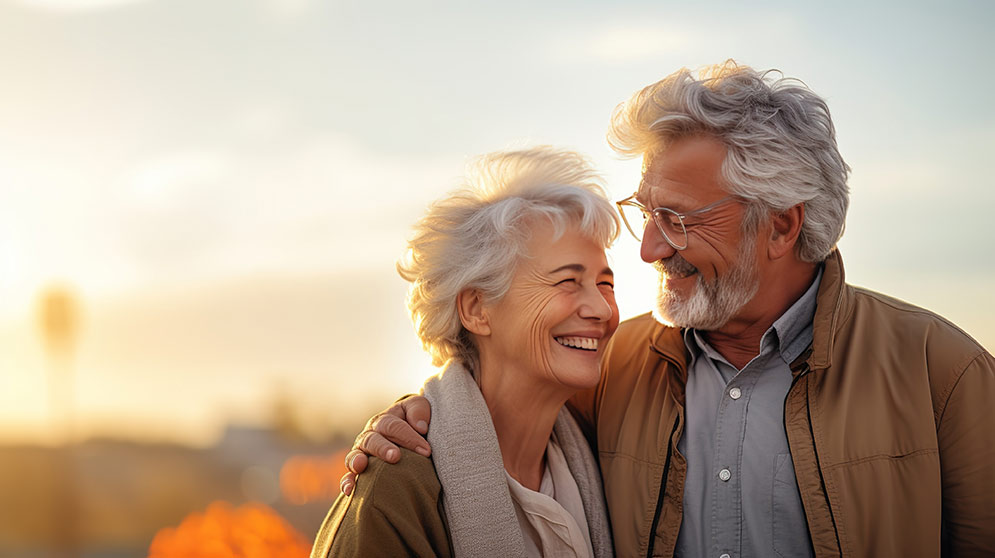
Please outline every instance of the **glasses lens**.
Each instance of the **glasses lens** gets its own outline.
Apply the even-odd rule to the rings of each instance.
[[[679,250],[685,248],[687,244],[686,230],[679,216],[675,211],[665,208],[659,208],[654,211],[654,217],[656,222],[666,238],[672,246]]]
[[[648,214],[644,212],[642,208],[624,203],[620,203],[618,206],[624,222],[626,226],[636,240],[641,241],[643,232],[648,222]]]

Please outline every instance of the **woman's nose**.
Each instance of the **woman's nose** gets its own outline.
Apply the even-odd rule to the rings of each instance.
[[[611,319],[615,311],[609,297],[602,293],[600,287],[595,286],[585,289],[585,299],[580,308],[580,314],[582,318],[594,318],[603,321],[607,321]]]

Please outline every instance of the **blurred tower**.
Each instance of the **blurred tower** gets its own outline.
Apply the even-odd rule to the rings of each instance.
[[[56,439],[62,444],[53,451],[54,460],[52,515],[52,538],[54,549],[60,557],[72,558],[78,556],[79,548],[78,526],[79,522],[79,508],[75,469],[73,416],[74,412],[74,396],[72,370],[79,316],[78,305],[71,291],[65,287],[55,286],[47,289],[40,294],[37,312],[38,323],[48,363],[50,402],[50,411]]]
[[[39,298],[38,311],[38,321],[48,364],[50,403],[50,410],[57,439],[63,442],[70,443],[73,437],[73,410],[74,404],[72,366],[77,331],[78,309],[75,297],[67,287],[55,286],[44,290]]]

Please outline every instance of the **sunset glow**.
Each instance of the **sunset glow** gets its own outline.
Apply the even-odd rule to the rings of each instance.
[[[347,472],[344,462],[347,449],[327,457],[301,456],[294,456],[286,462],[280,471],[280,486],[283,497],[292,504],[300,505],[312,502],[333,502],[339,493],[339,483],[342,476]]]
[[[566,2],[323,2],[318,0],[194,1],[108,0],[0,0],[0,457],[8,484],[0,503],[0,556],[59,556],[58,470],[78,489],[78,556],[302,558],[338,490],[344,452],[367,419],[438,372],[418,341],[405,304],[407,285],[394,268],[416,223],[430,204],[460,186],[466,162],[478,153],[547,144],[586,153],[615,201],[630,196],[640,183],[640,161],[619,159],[604,140],[613,108],[636,90],[675,71],[727,60],[798,77],[829,102],[841,152],[851,168],[851,200],[841,250],[849,282],[928,308],[957,324],[990,350],[995,348],[994,192],[988,160],[995,143],[995,112],[986,95],[994,85],[995,2],[908,3]],[[625,233],[608,252],[621,319],[651,311],[658,274],[639,258],[640,246]]]
[[[203,512],[192,513],[175,528],[163,528],[154,538],[149,548],[148,558],[306,558],[310,551],[311,543],[270,508],[258,503],[251,503],[236,508],[225,502],[214,502]]]

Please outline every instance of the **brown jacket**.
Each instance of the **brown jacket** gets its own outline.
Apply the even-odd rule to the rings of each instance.
[[[792,366],[794,379],[784,404],[784,423],[815,556],[995,556],[995,366],[995,359],[980,345],[945,319],[909,304],[846,284],[838,252],[828,256],[817,300],[812,346]],[[687,355],[681,330],[660,325],[646,314],[623,323],[606,350],[601,384],[570,401],[591,439],[596,442],[618,556],[672,556],[682,518],[682,499],[687,463],[676,447],[683,431]]]

